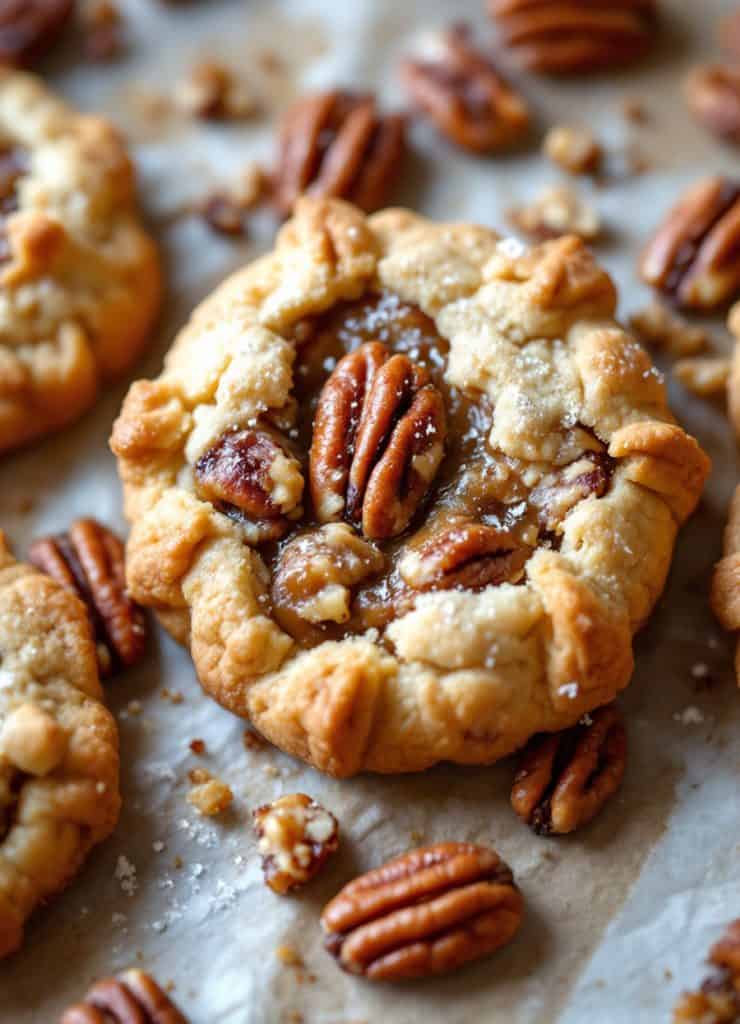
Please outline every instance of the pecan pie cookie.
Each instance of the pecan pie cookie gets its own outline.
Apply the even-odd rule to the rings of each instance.
[[[76,420],[93,403],[101,386],[130,366],[141,351],[159,304],[160,284],[157,257],[153,244],[141,228],[136,210],[133,169],[113,128],[102,118],[75,113],[31,75],[0,69],[0,454]]]
[[[12,558],[0,530],[0,958],[12,952],[22,943],[24,923],[34,909],[62,889],[78,870],[91,847],[107,837],[117,821],[120,802],[118,784],[118,736],[114,720],[103,704],[97,671],[95,643],[83,603],[55,581]]]
[[[269,255],[232,276],[197,310],[170,352],[161,377],[133,384],[113,433],[131,529],[126,575],[132,598],[153,608],[177,640],[189,645],[204,689],[283,748],[336,775],[423,769],[441,759],[467,763],[489,762],[519,747],[532,733],[566,728],[628,684],[632,669],[631,634],[645,621],[664,584],[678,527],[694,508],[708,469],[707,457],[670,417],[661,379],[643,350],[614,323],[615,287],[578,239],[566,236],[531,250],[475,225],[433,223],[404,210],[388,210],[369,217],[342,201],[303,199]]]

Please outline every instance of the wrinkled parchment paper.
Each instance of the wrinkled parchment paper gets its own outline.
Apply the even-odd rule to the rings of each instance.
[[[158,630],[149,662],[108,686],[121,731],[124,811],[115,836],[94,854],[69,890],[33,920],[22,952],[0,965],[0,1021],[19,1024],[50,1022],[96,978],[137,962],[174,987],[174,997],[195,1024],[396,1024],[485,1021],[644,1024],[666,1021],[678,992],[701,979],[707,947],[740,909],[740,698],[732,681],[730,647],[707,611],[706,592],[738,463],[722,410],[671,386],[674,408],[712,454],[715,468],[704,502],[682,535],[666,595],[638,641],[636,678],[622,702],[628,716],[630,757],[624,789],[592,827],[559,841],[534,838],[507,807],[513,764],[471,771],[443,766],[419,776],[332,781],[271,748],[245,749],[244,725],[201,694],[188,656]],[[169,341],[192,307],[225,273],[269,247],[275,224],[258,216],[249,241],[237,244],[216,238],[181,209],[220,181],[230,181],[246,160],[270,156],[273,116],[300,87],[335,84],[377,88],[388,102],[400,100],[393,70],[398,57],[419,34],[454,17],[470,19],[487,32],[481,0],[355,0],[201,1],[176,6],[153,0],[124,0],[130,55],[111,68],[84,66],[70,45],[54,55],[46,71],[51,81],[82,108],[108,112],[129,134],[139,167],[142,199],[166,255],[171,291],[159,334],[135,376],[156,374]],[[526,921],[511,947],[453,977],[389,988],[342,975],[321,946],[317,917],[325,901],[351,877],[418,843],[451,839],[492,843],[513,868],[527,900]],[[564,119],[593,125],[619,165],[627,146],[636,146],[653,168],[602,189],[582,184],[607,222],[608,238],[597,250],[619,283],[623,318],[649,298],[635,276],[633,255],[674,193],[701,172],[738,169],[738,154],[713,143],[686,115],[680,89],[687,68],[715,53],[715,17],[735,6],[730,0],[663,0],[668,28],[656,58],[645,68],[593,81],[550,84],[530,78],[521,84],[544,124]],[[0,521],[21,554],[34,534],[63,528],[73,516],[93,514],[121,529],[120,492],[106,438],[128,383],[123,381],[76,427],[0,464]],[[422,124],[413,127],[415,153],[398,199],[431,216],[503,226],[503,210],[559,178],[536,150],[496,159],[474,159],[452,150]],[[321,878],[296,897],[279,899],[263,886],[248,814],[250,807],[297,789],[313,795],[338,814],[343,834],[342,849]],[[151,95],[164,96],[198,57],[216,54],[246,70],[264,99],[265,118],[229,127],[192,124],[162,111]],[[203,763],[233,785],[234,809],[216,822],[200,818],[185,800],[188,768]],[[650,116],[642,126],[629,125],[619,111],[625,96],[643,100]],[[298,951],[306,967],[286,966],[275,953],[282,944]],[[201,763],[188,751],[191,738],[204,738],[210,754]],[[183,694],[181,704],[162,696],[163,688]],[[729,342],[718,320],[714,325],[720,346]]]

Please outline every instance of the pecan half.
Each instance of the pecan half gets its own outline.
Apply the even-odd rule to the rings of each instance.
[[[194,468],[195,486],[198,496],[213,503],[216,508],[242,525],[251,544],[278,539],[288,531],[291,519],[299,515],[303,488],[303,479],[298,461],[288,453],[274,432],[254,427],[227,432],[199,458]]]
[[[511,803],[514,810],[537,834],[545,835],[569,833],[592,820],[621,785],[626,763],[626,734],[620,714],[615,706],[608,706],[591,713],[582,724],[560,733],[535,737],[526,747],[512,788]]]
[[[710,950],[709,962],[715,969],[714,973],[703,982],[699,991],[682,995],[674,1011],[673,1024],[736,1024],[740,1019],[740,918],[729,925],[724,935]]]
[[[496,21],[503,44],[513,52],[519,62],[528,69],[545,74],[581,73],[629,64],[641,58],[650,47],[656,30],[657,8],[655,0],[488,0],[489,13]]]
[[[467,843],[443,843],[411,851],[352,881],[324,908],[321,918],[326,946],[344,970],[375,980],[395,980],[445,973],[497,949],[509,942],[520,926],[524,903],[509,868],[493,850]]]
[[[529,129],[529,113],[526,103],[502,78],[489,60],[472,45],[469,32],[464,26],[456,26],[439,36],[437,51],[429,58],[406,58],[401,65],[402,79],[411,98],[435,123],[441,133],[461,147],[479,153],[500,149],[522,138]]]
[[[26,64],[37,58],[50,49],[71,15],[74,7],[74,0],[5,0],[0,6],[0,64],[21,65]]]
[[[383,554],[346,524],[331,523],[292,538],[281,551],[273,576],[272,593],[273,608],[278,622],[297,639],[322,639],[321,625],[327,623],[344,623],[350,618],[353,588],[383,570],[385,562]]]
[[[144,611],[128,596],[125,577],[125,554],[123,542],[106,527],[93,519],[86,518],[75,521],[65,534],[36,539],[29,549],[29,561],[39,569],[75,593],[87,607],[96,637],[100,675],[107,676],[121,668],[127,668],[138,662],[145,654],[148,632]]]
[[[252,814],[258,837],[258,844],[266,885],[281,895],[305,884],[317,875],[330,855],[337,850],[339,842],[338,824],[335,816],[305,794],[297,793],[283,796],[270,804],[259,807]]]
[[[694,70],[687,79],[686,88],[686,97],[689,108],[695,118],[716,135],[733,142],[740,143],[740,67],[729,65],[707,65]]]
[[[559,531],[563,521],[571,510],[584,499],[591,497],[600,498],[605,494],[609,486],[613,466],[613,462],[605,452],[587,452],[570,464],[544,477],[531,493],[529,498],[530,504],[537,509],[540,521],[545,529],[552,532]]]
[[[671,210],[643,252],[640,263],[640,274],[648,284],[673,296],[680,306],[692,309],[712,309],[732,299],[740,288],[740,183],[720,177],[712,177],[692,186]]]
[[[188,1024],[187,1020],[150,975],[136,969],[132,969],[110,978],[102,979],[94,984],[86,994],[83,1001],[68,1008],[61,1017],[60,1024]]]
[[[321,197],[345,198],[369,213],[383,205],[400,169],[405,151],[405,118],[399,114],[387,115],[379,113],[374,96],[340,91],[330,91],[307,96],[296,102],[285,115],[280,135],[277,165],[274,176],[274,201],[281,215],[289,215],[298,197],[305,192]]]
[[[443,396],[429,380],[428,372],[402,354],[391,355],[380,342],[368,342],[341,359],[321,392],[316,412],[310,459],[310,480],[312,496],[319,520],[324,522],[346,518],[361,525],[365,535],[373,540],[397,536],[406,528],[432,482],[443,458],[446,433],[446,417]]]
[[[416,549],[410,548],[401,560],[399,571],[403,581],[416,590],[434,590],[458,588],[478,589],[507,582],[515,583],[523,577],[525,564],[532,552],[531,548],[521,545],[508,531],[460,517],[455,519],[435,532]]]

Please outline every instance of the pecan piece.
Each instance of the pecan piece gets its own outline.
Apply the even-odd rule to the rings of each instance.
[[[432,119],[441,133],[457,145],[477,153],[483,153],[502,148],[522,138],[529,129],[529,113],[526,103],[502,78],[489,60],[472,45],[469,31],[463,26],[456,26],[439,36],[436,51],[428,58],[406,58],[401,66],[401,75],[408,93],[417,106]]]
[[[258,836],[258,844],[266,884],[276,893],[284,894],[305,884],[317,875],[330,855],[337,850],[339,842],[338,824],[334,815],[304,793],[284,795],[270,804],[259,807],[253,813],[254,826]]]
[[[74,0],[5,0],[0,6],[0,64],[21,65],[29,63],[39,57],[51,47],[69,19],[74,7]]]
[[[595,210],[584,202],[574,190],[566,186],[555,186],[547,188],[528,204],[511,208],[507,212],[507,217],[514,228],[535,240],[542,241],[559,237],[566,234],[573,234],[587,241],[595,240],[601,232],[601,222]]]
[[[496,21],[503,44],[513,52],[519,62],[530,70],[547,74],[581,73],[629,64],[641,58],[650,47],[656,30],[657,8],[655,0],[488,0],[489,13]]]
[[[85,518],[74,521],[67,533],[38,539],[29,548],[29,561],[39,569],[75,593],[86,605],[96,637],[100,675],[108,676],[118,669],[132,666],[144,657],[147,641],[147,625],[143,610],[132,600],[126,589],[124,545],[120,539],[106,527],[93,519]]]
[[[467,843],[449,842],[409,851],[347,884],[324,908],[321,918],[326,946],[344,970],[375,980],[393,980],[442,974],[489,953],[508,943],[520,926],[524,903],[509,868],[493,850]]]
[[[99,980],[89,989],[82,1002],[69,1007],[61,1017],[60,1024],[188,1024],[187,1020],[151,976],[138,969],[130,969],[114,977]]]
[[[559,531],[563,521],[571,510],[584,499],[591,497],[600,498],[605,494],[609,486],[613,466],[613,462],[605,452],[587,452],[570,464],[544,477],[531,493],[529,503],[537,509],[540,521],[545,529],[551,532]]]
[[[259,427],[227,432],[199,458],[194,468],[196,494],[242,525],[251,544],[281,538],[289,528],[291,519],[299,515],[303,488],[303,479],[298,461],[287,452],[274,433]]]
[[[369,213],[383,205],[401,166],[406,147],[404,117],[399,114],[387,115],[379,113],[373,96],[340,91],[330,91],[307,96],[296,102],[285,115],[280,135],[277,165],[274,177],[274,202],[281,215],[289,215],[298,197],[305,192],[324,198],[346,198]]]
[[[515,583],[523,577],[525,564],[532,552],[531,548],[520,545],[509,531],[459,517],[435,532],[416,549],[409,549],[399,564],[400,575],[407,584],[417,590],[436,590],[458,588],[475,590],[508,582]]]
[[[620,713],[613,705],[594,711],[575,727],[556,734],[536,736],[526,747],[512,788],[511,803],[514,810],[537,834],[545,835],[569,833],[592,820],[621,784],[626,764],[626,734]]]
[[[401,353],[392,356],[380,342],[368,342],[341,359],[321,392],[316,412],[310,458],[310,480],[312,496],[319,520],[324,523],[344,517],[362,525],[363,533],[372,540],[397,536],[407,527],[433,480],[443,458],[446,433],[446,417],[443,396],[429,380],[428,372]]]
[[[640,274],[648,284],[673,296],[679,305],[689,309],[710,310],[732,299],[740,288],[740,184],[721,177],[713,177],[701,181],[686,192],[671,210],[643,252],[640,263]]]
[[[740,143],[740,67],[728,65],[707,65],[694,70],[687,79],[686,88],[686,97],[689,108],[695,118],[716,135],[735,143]]]
[[[683,993],[674,1011],[674,1024],[736,1024],[740,1019],[740,918],[730,923],[724,935],[710,950],[709,961],[716,971],[702,983],[699,992]]]
[[[594,174],[599,168],[603,154],[602,147],[589,129],[583,127],[563,124],[554,126],[547,134],[543,143],[543,152],[553,162],[571,174]]]

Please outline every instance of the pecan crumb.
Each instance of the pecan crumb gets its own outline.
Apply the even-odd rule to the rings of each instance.
[[[211,230],[218,234],[233,237],[244,237],[246,233],[246,228],[244,220],[244,211],[236,199],[226,191],[214,191],[200,204],[199,211],[203,220]]]
[[[703,358],[691,357],[678,360],[673,367],[673,374],[687,390],[700,397],[714,397],[725,393],[730,373],[731,360],[718,356],[711,356]]]
[[[187,800],[192,805],[204,816],[215,816],[221,813],[231,805],[233,798],[233,793],[229,786],[220,779],[205,769],[200,768],[189,770],[188,777],[193,786],[187,794]]]
[[[740,1018],[740,918],[728,926],[724,935],[710,950],[709,962],[714,972],[705,980],[697,992],[687,992],[682,995],[674,1011],[673,1024],[735,1024]]]
[[[689,325],[662,303],[654,302],[631,316],[629,323],[641,342],[657,349],[663,350],[675,357],[692,356],[704,351],[709,347],[709,339],[707,333],[703,328]]]
[[[186,78],[177,85],[175,95],[177,105],[189,116],[202,119],[245,119],[255,116],[259,109],[259,105],[251,88],[236,72],[219,62],[212,60],[205,60],[191,68]]]
[[[627,97],[622,101],[621,108],[621,113],[625,120],[635,124],[645,124],[649,119],[649,115],[646,107],[642,99],[635,97]]]
[[[594,174],[599,168],[603,154],[601,146],[591,131],[586,128],[568,125],[557,125],[548,132],[543,143],[543,152],[553,162],[571,174]]]
[[[83,33],[85,57],[94,62],[105,62],[119,57],[124,48],[123,31],[123,19],[117,6],[110,0],[89,0],[81,9],[81,21]]]
[[[540,241],[558,237],[567,234],[574,234],[589,242],[597,238],[601,232],[601,222],[595,210],[583,202],[573,190],[565,186],[555,186],[545,190],[531,203],[510,209],[507,213],[508,218],[513,226],[534,239]]]
[[[286,944],[282,944],[276,947],[275,952],[278,959],[286,966],[298,967],[302,967],[304,963],[303,959],[297,950],[291,946]]]
[[[250,729],[246,729],[243,733],[243,744],[247,750],[256,751],[264,750],[267,745],[267,741],[258,733]]]
[[[205,754],[206,750],[206,744],[201,738],[197,738],[190,741],[189,747],[191,752],[199,756]]]
[[[266,884],[278,894],[283,894],[310,881],[320,871],[328,857],[337,849],[339,841],[338,826],[335,816],[303,793],[285,795],[270,804],[261,806],[252,812]]]

